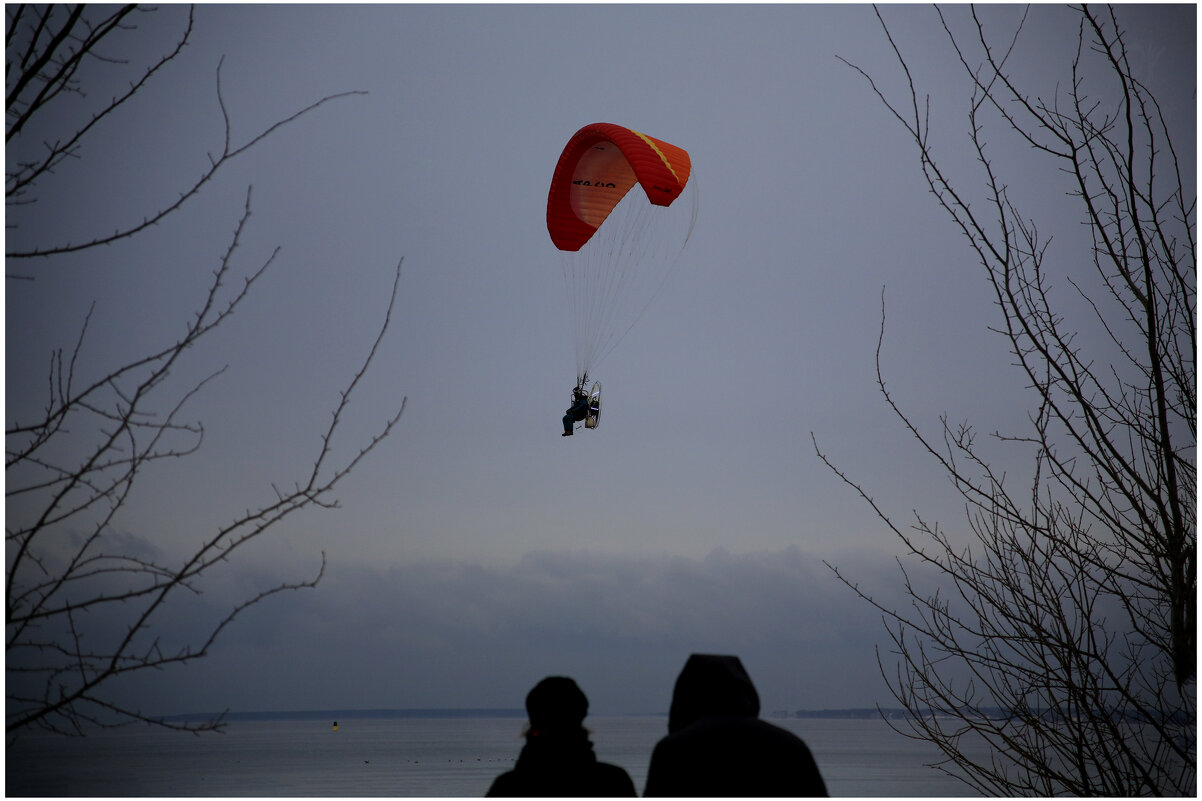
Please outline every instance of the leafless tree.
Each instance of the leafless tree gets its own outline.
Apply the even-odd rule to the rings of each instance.
[[[88,363],[85,354],[91,312],[81,321],[73,347],[49,353],[43,411],[27,419],[6,420],[6,719],[9,736],[31,726],[64,733],[140,721],[192,731],[220,729],[222,716],[200,722],[170,724],[111,698],[113,683],[203,658],[216,640],[245,610],[283,591],[316,585],[326,561],[309,578],[279,584],[234,602],[186,643],[162,636],[159,626],[172,607],[201,591],[204,577],[239,554],[242,547],[305,508],[338,506],[331,492],[397,425],[405,403],[349,456],[336,457],[335,434],[389,327],[401,271],[399,264],[376,338],[359,364],[350,366],[325,429],[314,440],[314,463],[282,489],[265,479],[262,505],[233,514],[182,557],[151,555],[124,546],[117,527],[137,479],[160,462],[185,457],[201,447],[204,425],[185,418],[187,403],[223,370],[180,388],[167,379],[180,369],[190,348],[208,337],[235,313],[279,253],[248,270],[239,267],[236,253],[252,212],[249,188],[241,217],[181,336],[162,343],[137,343],[142,355],[108,366]],[[139,32],[134,22],[149,11],[133,6],[11,6],[6,6],[7,130],[6,198],[8,205],[36,203],[39,180],[79,163],[94,132],[119,123],[122,106],[182,52],[192,32],[192,16],[165,54],[140,69],[117,58],[124,38]],[[281,127],[345,95],[326,96],[237,145],[232,141],[217,67],[217,108],[225,123],[224,141],[195,180],[150,213],[125,208],[131,222],[106,235],[83,233],[76,242],[51,242],[6,252],[9,277],[33,281],[48,258],[118,244],[180,212],[219,171]],[[141,70],[121,93],[95,104],[86,91],[95,68],[115,66]],[[63,131],[37,126],[48,113]],[[21,140],[36,134],[40,150]],[[23,346],[9,337],[8,349]]]
[[[915,143],[923,177],[982,265],[1000,313],[995,330],[1005,337],[1032,397],[1028,430],[979,439],[973,427],[947,420],[933,437],[890,394],[877,348],[877,383],[889,407],[950,479],[965,503],[967,532],[952,532],[917,513],[911,526],[901,526],[814,444],[820,458],[867,501],[905,547],[899,566],[909,608],[885,605],[834,567],[845,583],[883,612],[895,658],[877,657],[893,694],[910,714],[898,731],[937,744],[945,758],[938,766],[984,794],[1194,795],[1196,790],[1196,200],[1161,106],[1132,68],[1124,31],[1113,9],[1081,7],[1072,73],[1048,101],[1017,85],[1010,59],[1024,25],[997,42],[973,8],[967,36],[938,8],[938,18],[972,88],[967,128],[979,172],[967,178],[944,170],[932,144],[931,110],[893,33],[877,13],[908,88],[900,102],[890,97],[867,72],[853,65]],[[1063,252],[1013,198],[1005,169],[986,142],[1015,136],[1042,165],[1050,187],[1063,180],[1093,238],[1088,252]],[[1030,471],[1017,481],[998,465],[997,447],[1029,456]],[[991,758],[972,757],[983,737]]]

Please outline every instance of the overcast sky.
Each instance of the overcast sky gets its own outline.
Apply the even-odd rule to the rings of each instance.
[[[597,712],[665,711],[677,671],[694,650],[741,655],[768,710],[890,704],[873,649],[886,640],[879,618],[832,575],[829,561],[885,599],[897,599],[896,543],[865,504],[816,458],[810,436],[886,509],[905,521],[915,507],[957,531],[963,518],[948,483],[890,413],[874,384],[883,288],[888,316],[882,361],[896,398],[927,429],[944,413],[988,431],[1018,429],[1025,418],[1023,387],[1000,338],[986,330],[994,312],[979,264],[925,189],[912,144],[847,58],[896,94],[905,84],[869,5],[552,5],[198,6],[190,46],[43,189],[39,206],[8,211],[8,245],[104,234],[172,198],[222,145],[216,66],[236,143],[324,95],[360,89],[297,120],[230,165],[197,199],[135,241],[87,255],[8,266],[38,279],[6,283],[6,419],[39,405],[51,348],[72,346],[89,303],[97,301],[83,360],[96,373],[174,336],[197,306],[252,186],[252,218],[238,251],[242,273],[282,250],[240,314],[181,364],[180,384],[229,365],[187,408],[207,429],[201,452],[145,474],[115,528],[131,542],[169,558],[307,471],[331,409],[376,335],[397,261],[405,260],[394,324],[337,443],[344,454],[360,448],[407,396],[402,422],[340,488],[341,510],[312,512],[278,527],[210,583],[200,603],[215,612],[272,583],[310,577],[325,550],[329,566],[318,588],[274,598],[248,613],[205,660],[120,690],[147,711],[433,707],[518,707],[536,680],[556,672],[576,677]],[[700,193],[696,227],[671,282],[594,375],[606,385],[603,426],[565,440],[559,431],[576,370],[562,273],[545,225],[547,187],[560,150],[575,130],[592,121],[624,124],[688,150]],[[1196,14],[1194,5],[1121,7],[1136,68],[1158,94],[1193,174],[1196,106]],[[964,138],[968,92],[933,8],[885,5],[881,10],[931,103],[941,154],[971,192],[980,188]],[[1078,18],[1065,6],[1034,6],[1014,62],[1031,92],[1049,98],[1067,79]],[[1068,264],[1079,263],[1080,232],[1060,178],[999,135],[996,155],[1013,158],[1012,183],[1048,220]],[[163,52],[185,24],[186,8],[167,5],[124,38],[135,62]],[[1022,8],[982,7],[989,36],[1008,42]],[[947,10],[955,26],[971,23],[963,6]]]

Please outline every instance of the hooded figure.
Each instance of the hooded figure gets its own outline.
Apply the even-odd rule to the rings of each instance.
[[[792,733],[759,719],[759,697],[738,656],[690,655],[676,682],[669,717],[669,734],[658,742],[651,757],[644,796],[723,796],[746,797],[789,796],[827,796],[826,786],[805,742]]]
[[[620,767],[597,761],[587,731],[582,724],[588,709],[588,699],[572,679],[565,677],[548,677],[538,683],[527,696],[526,704],[529,720],[524,745],[513,770],[496,777],[486,796],[527,797],[633,797],[637,795],[633,782],[627,772]]]

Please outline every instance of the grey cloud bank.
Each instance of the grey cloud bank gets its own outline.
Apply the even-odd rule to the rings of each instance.
[[[250,613],[221,639],[209,658],[177,676],[142,684],[137,691],[145,704],[163,714],[219,710],[251,711],[305,708],[519,707],[526,691],[544,674],[575,676],[598,713],[664,713],[676,673],[690,652],[737,653],[746,662],[767,710],[872,705],[884,693],[871,644],[881,623],[819,560],[795,547],[776,552],[731,553],[719,548],[700,559],[663,555],[642,557],[559,551],[532,552],[509,567],[443,561],[378,568],[332,564],[318,588],[273,600]],[[851,571],[868,580],[887,574],[889,563],[848,556]],[[214,594],[226,598],[254,591],[244,575]],[[198,685],[183,699],[172,690],[180,680]],[[207,612],[192,610],[193,625]]]

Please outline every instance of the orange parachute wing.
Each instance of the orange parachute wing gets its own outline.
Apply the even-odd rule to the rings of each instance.
[[[577,251],[589,240],[631,188],[637,183],[653,205],[668,207],[681,195],[690,177],[691,165],[689,155],[684,149],[619,125],[607,123],[596,123],[584,126],[571,137],[561,155],[554,171],[548,196],[547,219],[548,231],[555,246],[564,251]]]

